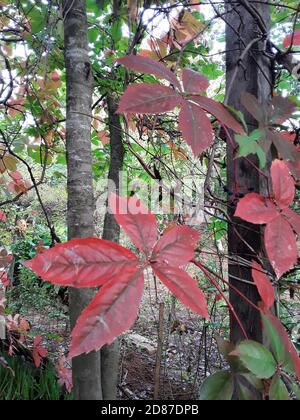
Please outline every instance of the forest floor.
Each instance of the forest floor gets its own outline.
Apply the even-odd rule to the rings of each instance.
[[[222,329],[226,315],[220,316],[220,309],[217,316],[213,313],[214,323],[209,325],[178,303],[159,282],[156,283],[152,277],[147,277],[145,290],[137,321],[130,331],[122,335],[121,343],[119,399],[137,399],[148,400],[153,399],[155,384],[158,386],[155,376],[155,369],[160,365],[161,372],[160,377],[159,398],[168,400],[189,399],[195,398],[200,384],[207,375],[222,367],[223,363],[214,339],[214,333]],[[26,314],[26,318],[30,321],[32,331],[43,336],[43,345],[48,351],[48,356],[55,363],[59,356],[67,353],[69,332],[68,315],[54,308],[46,307],[41,311]],[[164,314],[161,322],[163,338],[159,364],[157,360],[159,321],[159,310],[162,306]],[[61,309],[67,309],[63,305]]]
[[[209,288],[204,292],[208,297],[211,317],[209,323],[185,308],[175,300],[160,282],[156,282],[152,276],[146,276],[145,283],[145,289],[137,320],[131,330],[123,334],[120,340],[121,344],[120,361],[120,378],[118,390],[118,398],[124,400],[133,399],[150,400],[154,398],[155,388],[159,390],[157,398],[168,400],[188,400],[196,398],[201,384],[206,377],[214,372],[223,368],[225,364],[219,352],[215,339],[217,335],[226,337],[228,330],[228,310]],[[58,302],[59,297],[48,299],[47,305],[32,309],[29,304],[27,311],[20,308],[20,312],[31,324],[31,335],[41,335],[43,339],[42,344],[48,351],[48,357],[55,365],[60,355],[67,355],[70,333],[67,306]],[[299,327],[300,314],[299,309],[299,301],[291,298],[287,290],[282,296],[292,310],[295,325]],[[159,352],[159,330],[162,337],[162,346]],[[155,373],[160,368],[159,382]],[[24,302],[24,296],[19,296],[20,301]],[[299,332],[295,331],[297,338]]]
[[[161,369],[159,398],[174,400],[195,398],[200,384],[207,375],[220,368],[223,364],[210,328],[196,315],[189,311],[172,298],[165,288],[159,282],[155,284],[152,278],[148,278],[144,295],[137,322],[129,333],[125,334],[122,341],[120,397],[134,399],[153,399],[155,384],[155,369],[157,365],[157,350],[159,338],[159,308],[163,306],[164,313],[162,325],[163,337],[160,365]]]

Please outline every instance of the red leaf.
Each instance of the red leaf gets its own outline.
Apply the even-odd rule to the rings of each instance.
[[[34,339],[33,349],[32,354],[34,361],[36,367],[39,367],[41,362],[41,359],[46,357],[47,353],[46,349],[40,346],[42,338],[41,336],[36,336]]]
[[[290,160],[294,162],[295,161],[299,160],[299,152],[292,142],[287,142],[285,137],[281,135],[281,133],[277,131],[271,131],[269,130],[267,134],[267,138],[271,140],[276,148],[280,157],[284,159],[286,161]]]
[[[138,72],[152,74],[158,77],[158,78],[167,80],[181,91],[180,83],[174,73],[161,63],[158,62],[148,57],[136,55],[129,55],[117,59],[116,61],[126,67]]]
[[[104,146],[108,144],[109,142],[110,144],[110,135],[108,131],[107,130],[103,130],[99,132],[98,131],[97,136],[101,141],[103,145]]]
[[[128,87],[122,96],[119,104],[118,113],[130,113],[153,114],[157,114],[171,111],[180,104],[181,97],[172,89],[168,87],[157,84],[152,84],[140,83]]]
[[[120,272],[125,273],[133,273],[136,269],[137,260],[135,255],[130,251],[114,243],[96,238],[87,238],[83,239],[74,239],[64,244],[57,245],[53,248],[46,251],[42,254],[37,255],[33,260],[22,263],[32,270],[44,280],[51,282],[51,283],[79,288],[99,286],[115,278],[119,278]]]
[[[213,133],[211,123],[209,119],[203,110],[198,106],[187,101],[183,101],[181,109],[179,116],[179,129],[181,130],[183,137],[189,145],[190,145],[195,156],[199,155],[207,149],[213,142]]]
[[[112,343],[118,335],[130,328],[136,320],[138,308],[141,300],[144,286],[144,281],[142,271],[137,271],[130,275],[125,275],[120,273],[119,277],[104,285],[96,295],[88,306],[81,314],[72,333],[72,339],[69,357],[74,357],[83,353],[88,353],[94,350],[98,350],[106,344]]]
[[[294,162],[288,161],[287,164],[293,176],[296,181],[297,185],[299,185],[300,183],[300,161],[296,162]]]
[[[287,119],[291,117],[294,112],[296,111],[296,107],[295,103],[288,98],[280,96],[274,96],[268,108],[267,107],[268,113],[268,117],[272,123],[277,124],[283,124]]]
[[[243,127],[236,120],[225,107],[224,105],[209,98],[203,96],[199,97],[194,96],[190,98],[199,105],[203,109],[209,113],[217,118],[220,123],[227,127],[231,129],[235,132],[239,134],[245,134]]]
[[[239,217],[244,220],[251,223],[256,224],[265,224],[270,222],[278,217],[279,213],[276,208],[274,204],[269,200],[268,200],[256,193],[250,193],[243,198],[239,200],[235,214],[235,217]]]
[[[57,71],[53,71],[55,72],[52,72],[51,76],[51,80],[55,82],[59,82],[60,80],[60,76],[58,72]]]
[[[36,349],[33,349],[32,354],[33,360],[34,358],[34,363],[37,368],[40,366],[41,360],[41,359]]]
[[[264,117],[263,112],[262,114],[261,106],[255,96],[247,92],[242,92],[241,95],[241,103],[246,109],[255,119],[255,120],[259,122],[263,121]]]
[[[23,177],[21,173],[17,171],[12,172],[10,173],[11,179],[12,177],[14,181],[19,181],[23,180]]]
[[[24,108],[25,99],[23,98],[19,98],[15,99],[9,99],[11,100],[7,101],[7,105],[9,108],[8,112],[11,117],[15,117],[19,113],[23,112]]]
[[[136,247],[147,255],[151,253],[153,247],[157,240],[157,224],[156,217],[134,197],[129,198],[125,197],[120,197],[112,193],[109,198],[109,206],[118,224],[122,227]]]
[[[56,374],[58,379],[58,383],[63,387],[65,387],[68,393],[71,393],[73,387],[72,376],[72,370],[69,368],[65,366],[66,360],[67,359],[63,356],[61,357],[60,357],[56,366],[55,365],[56,370]]]
[[[178,268],[165,264],[160,264],[154,263],[152,267],[155,274],[175,296],[179,300],[186,306],[195,312],[199,314],[204,318],[208,319],[209,317],[206,299],[204,294],[200,288],[198,287],[197,282],[184,271]]]
[[[10,279],[8,277],[6,272],[4,271],[2,272],[0,272],[0,282],[3,286],[5,288],[9,287],[11,282],[10,283]],[[1,308],[1,303],[0,306]]]
[[[278,318],[270,314],[267,314],[267,316],[271,322],[278,332],[283,341],[286,350],[289,354],[293,363],[293,365],[299,381],[300,379],[300,359],[298,354],[293,344],[290,339],[288,334],[286,330]]]
[[[284,137],[289,144],[296,145],[294,144],[297,139],[297,135],[295,131],[290,132],[288,131],[281,131],[280,134],[283,138]],[[297,146],[298,148],[300,147],[298,146]]]
[[[260,264],[259,265],[256,261],[252,261],[252,276],[265,307],[266,312],[267,311],[273,306],[275,299],[275,292],[273,286],[268,277],[263,271],[263,269]]]
[[[170,264],[176,267],[187,265],[194,257],[196,245],[200,238],[200,234],[191,228],[186,226],[175,226],[164,233],[154,248],[151,260],[153,263],[164,264]]]
[[[267,224],[265,231],[265,244],[267,253],[271,264],[278,278],[291,269],[297,263],[297,246],[294,233],[290,225],[282,216],[279,216]]]
[[[182,79],[185,92],[190,93],[200,93],[204,92],[208,89],[209,85],[209,80],[204,76],[190,69],[186,68],[183,71]]]
[[[293,45],[294,46],[300,45],[300,28],[293,33],[285,37],[284,41],[283,42],[283,48],[288,48]]]
[[[295,184],[293,179],[290,174],[287,166],[284,162],[277,159],[272,163],[271,170],[271,174],[273,185],[275,199],[279,207],[282,209],[286,208],[290,206],[294,200],[295,196]]]
[[[6,214],[2,211],[0,209],[0,221],[4,222],[8,219],[7,218]]]
[[[298,235],[300,238],[300,216],[293,211],[293,210],[289,208],[285,208],[282,213],[284,216],[288,221],[292,227],[293,229]]]

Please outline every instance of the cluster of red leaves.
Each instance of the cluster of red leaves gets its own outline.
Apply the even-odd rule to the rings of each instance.
[[[30,183],[24,179],[21,173],[17,171],[10,173],[10,176],[12,179],[8,186],[8,191],[18,193],[16,194],[28,192],[27,191],[30,186]]]
[[[6,272],[4,271],[0,271],[0,278],[1,284],[2,284],[4,288],[6,288],[10,285],[10,281],[8,277]]]
[[[185,140],[191,147],[195,156],[199,155],[212,145],[214,136],[211,122],[206,113],[211,114],[223,125],[231,129],[238,134],[243,134],[244,131],[242,127],[222,104],[204,96],[206,91],[209,86],[209,82],[207,78],[190,69],[184,69],[182,76],[182,85],[173,72],[162,64],[148,57],[130,55],[117,59],[117,62],[135,71],[152,74],[171,83],[171,87],[159,84],[156,85],[144,83],[137,84],[129,86],[121,98],[119,105],[118,112],[132,114],[136,113],[149,114],[156,114],[168,112],[179,106],[180,107],[179,120],[179,128]]]
[[[153,272],[172,293],[185,305],[203,317],[208,319],[208,312],[206,300],[203,293],[198,287],[197,283],[182,267],[187,266],[194,256],[194,251],[199,238],[198,232],[186,226],[175,226],[164,232],[163,236],[158,240],[158,228],[155,216],[134,197],[129,198],[121,197],[111,194],[109,202],[110,207],[117,221],[130,238],[132,242],[141,252],[140,256],[117,244],[96,238],[75,239],[64,244],[60,244],[36,257],[33,260],[23,263],[43,279],[55,284],[79,288],[101,286],[89,305],[81,314],[73,331],[70,352],[70,357],[96,350],[107,344],[111,343],[120,334],[132,326],[136,318],[144,287],[144,270],[151,267]]]
[[[23,317],[19,314],[14,314],[16,315],[8,315],[6,319],[6,324],[7,330],[11,332],[15,332],[19,334],[19,336],[18,340],[22,343],[25,341],[26,337],[27,334],[30,329],[30,325],[28,321]],[[13,350],[11,348],[10,353],[13,354]]]
[[[6,214],[2,211],[0,209],[0,220],[1,222],[5,222],[7,219],[7,218]]]
[[[72,377],[72,373],[71,369],[66,366],[67,362],[65,356],[61,356],[63,357],[60,357],[56,366],[56,373],[58,381],[59,384],[63,387],[70,393],[72,390],[73,386]]]
[[[248,194],[239,201],[235,215],[250,223],[266,225],[264,235],[266,251],[272,266],[278,278],[291,269],[297,263],[298,252],[295,234],[300,235],[300,216],[295,213],[290,207],[294,200],[295,196],[295,184],[294,180],[290,174],[287,166],[283,161],[275,160],[272,165],[271,170],[271,174],[273,185],[274,195],[273,199],[267,198],[255,193]]]
[[[256,120],[258,123],[259,129],[261,132],[261,136],[258,142],[266,156],[270,151],[272,146],[276,148],[279,157],[285,160],[294,176],[298,177],[300,168],[299,167],[299,163],[300,155],[299,150],[295,145],[291,135],[288,135],[286,132],[278,131],[278,127],[284,124],[287,119],[291,118],[296,109],[295,103],[288,98],[277,96],[273,97],[269,104],[263,108],[256,97],[246,92],[242,92],[241,97],[241,103]]]
[[[18,159],[13,155],[10,152],[4,144],[0,144],[0,174],[6,174],[8,177],[1,177],[0,181],[1,185],[5,185],[8,191],[12,193],[25,193],[28,189],[30,187],[30,183],[28,181],[24,180],[22,174],[19,172],[17,170]],[[7,218],[4,212],[0,211],[0,221],[5,222]],[[7,178],[11,181],[6,183],[6,178]]]
[[[17,333],[19,342],[24,343],[28,334],[30,330],[30,325],[26,318],[18,314],[13,315],[8,315],[5,319],[5,325],[8,332],[9,349],[8,352],[11,357],[14,353],[13,340],[10,339],[9,333]],[[5,290],[10,284],[6,271],[8,266],[11,262],[13,257],[3,248],[0,252],[0,285],[3,286],[2,290],[0,287],[0,314],[4,312],[6,299]],[[33,347],[32,354],[36,367],[40,367],[41,359],[46,357],[46,350],[40,346],[41,340],[41,336],[35,336],[33,343]]]
[[[41,345],[42,337],[40,336],[36,336],[35,338],[34,336],[33,348],[32,353],[34,361],[36,367],[39,367],[43,358],[45,358],[47,354],[47,350],[42,347]]]
[[[25,98],[20,97],[15,99],[9,99],[11,100],[7,101],[8,112],[10,116],[14,118],[15,117],[20,113],[24,111]]]
[[[6,323],[5,323],[8,333],[18,333],[18,340],[20,343],[24,343],[28,336],[28,332],[30,331],[30,325],[26,318],[22,317],[19,313],[15,315],[8,315],[6,319]],[[45,358],[48,352],[41,346],[42,336],[35,336],[33,340],[32,355],[34,362],[36,367],[39,367],[43,358]],[[10,343],[9,350],[8,352],[11,357],[14,353],[14,349],[13,342],[8,334],[8,340]]]
[[[7,270],[9,266],[13,259],[13,256],[6,251],[4,248],[0,250],[0,283],[4,288],[8,287],[10,282],[7,275]]]

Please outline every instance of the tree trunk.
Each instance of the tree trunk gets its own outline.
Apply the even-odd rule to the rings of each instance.
[[[241,92],[245,91],[256,96],[263,107],[270,98],[272,93],[272,73],[270,60],[263,53],[266,49],[264,40],[254,43],[245,55],[244,52],[263,32],[269,32],[269,5],[265,2],[226,0],[226,62],[227,104],[243,112],[250,132],[257,127],[257,123],[242,106],[240,100]],[[256,304],[260,299],[256,287],[240,281],[252,282],[251,267],[251,261],[257,254],[264,255],[264,247],[261,229],[256,225],[249,224],[239,219],[233,217],[237,200],[241,194],[247,194],[251,192],[259,192],[264,194],[266,186],[263,178],[255,168],[243,158],[234,159],[234,148],[227,138],[228,143],[227,150],[227,157],[228,165],[227,180],[229,192],[229,214],[232,219],[228,232],[229,276],[230,283],[246,296],[251,301]],[[230,300],[250,339],[262,341],[262,335],[260,313],[244,301],[231,288],[230,293]],[[234,316],[231,314],[230,324],[231,340],[237,342],[245,338]],[[250,159],[258,168],[258,159],[251,154]]]
[[[65,46],[65,58],[67,85],[67,104],[66,137],[68,176],[68,239],[94,236],[94,204],[92,170],[91,141],[90,135],[91,131],[91,120],[90,116],[92,104],[93,78],[88,53],[86,4],[84,0],[63,0],[63,7]],[[101,387],[100,353],[92,352],[92,353],[74,358],[72,362],[74,389],[74,399],[79,400],[102,400]],[[73,327],[79,315],[93,297],[93,290],[75,289],[70,289],[70,310],[71,326]]]
[[[122,170],[125,151],[123,146],[122,137],[122,129],[119,115],[115,113],[117,109],[117,105],[113,97],[108,95],[107,101],[109,118],[110,142],[110,164],[108,182],[113,182],[116,189],[115,193],[118,193],[120,188],[119,181],[120,173]],[[117,393],[118,376],[119,370],[119,340],[117,339],[113,344],[103,347],[101,351],[101,367],[103,400],[112,400],[116,399]],[[120,232],[120,228],[113,215],[107,212],[105,217],[103,233],[103,239],[119,242]]]

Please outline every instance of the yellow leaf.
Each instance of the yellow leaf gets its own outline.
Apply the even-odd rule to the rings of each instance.
[[[55,132],[53,129],[49,131],[45,134],[44,139],[48,147],[51,147],[52,146],[52,142]]]
[[[127,0],[128,15],[130,20],[133,22],[137,20],[136,19],[138,14],[138,1],[136,0]]]
[[[2,174],[6,172],[6,168],[3,162],[3,160],[0,160],[0,173]]]
[[[197,33],[202,29],[204,28],[204,24],[200,22],[189,12],[185,12],[181,20],[181,23],[185,25],[190,31],[196,34]]]
[[[13,156],[9,155],[7,155],[3,157],[3,161],[4,165],[5,166],[7,170],[12,171],[16,171],[17,167],[18,160]]]

